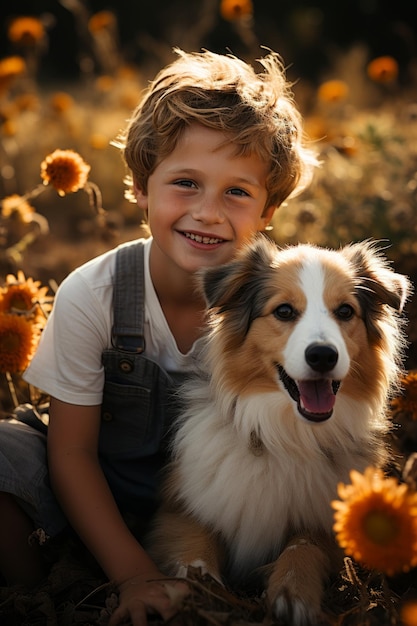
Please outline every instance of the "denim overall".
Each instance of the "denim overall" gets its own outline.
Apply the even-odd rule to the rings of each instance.
[[[116,257],[116,271],[114,285],[114,321],[112,333],[112,348],[104,351],[102,357],[105,373],[99,445],[99,456],[102,467],[120,509],[141,516],[151,515],[158,503],[158,474],[167,457],[168,433],[178,408],[174,395],[177,387],[185,378],[185,373],[169,374],[145,355],[144,324],[144,255],[143,246],[139,241],[119,248]]]
[[[185,379],[186,373],[170,375],[145,355],[144,326],[144,274],[143,243],[135,242],[117,249],[114,287],[112,348],[104,350],[102,358],[105,373],[99,441],[99,460],[115,499],[125,519],[139,534],[144,531],[158,504],[159,474],[168,457],[169,432],[178,409],[177,387]],[[47,422],[49,406],[38,408],[26,403],[17,407],[11,417],[22,423],[20,427],[11,420],[1,420],[0,477],[0,490],[15,494],[31,518],[52,537],[66,527],[67,522],[50,488],[46,455]]]

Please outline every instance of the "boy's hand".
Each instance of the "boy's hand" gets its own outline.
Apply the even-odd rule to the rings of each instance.
[[[108,626],[113,626],[129,620],[133,626],[147,626],[147,614],[158,614],[166,621],[177,613],[183,600],[190,592],[188,585],[183,580],[168,580],[159,572],[149,572],[145,575],[137,576],[126,581],[119,586],[119,605],[112,615]]]

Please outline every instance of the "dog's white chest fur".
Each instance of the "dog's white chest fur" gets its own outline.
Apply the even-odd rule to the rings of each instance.
[[[202,389],[196,392],[196,403],[202,408],[186,419],[177,435],[178,466],[181,485],[181,499],[187,511],[223,537],[232,548],[233,560],[232,568],[244,574],[278,555],[289,533],[307,526],[312,529],[331,531],[332,521],[331,501],[336,495],[337,480],[347,480],[352,451],[345,466],[343,462],[344,450],[337,450],[342,433],[338,424],[312,425],[304,423],[296,416],[290,403],[279,393],[269,393],[253,396],[233,406],[233,420],[225,422],[221,415],[225,407],[216,407],[203,399]],[[333,462],[332,451],[338,455],[337,464]]]

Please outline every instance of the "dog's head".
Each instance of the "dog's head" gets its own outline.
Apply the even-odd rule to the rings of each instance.
[[[201,275],[201,282],[208,306],[210,325],[209,343],[210,367],[216,382],[238,395],[247,395],[259,392],[285,390],[300,415],[312,422],[322,422],[331,417],[339,388],[363,398],[370,393],[387,395],[390,386],[396,382],[404,340],[399,315],[410,292],[410,283],[407,278],[394,272],[376,244],[368,241],[347,246],[338,251],[303,245],[279,249],[263,235],[242,250],[233,261],[223,266],[206,270]]]

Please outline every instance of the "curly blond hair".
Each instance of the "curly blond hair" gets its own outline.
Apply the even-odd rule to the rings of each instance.
[[[159,72],[149,86],[116,144],[121,150],[130,173],[126,181],[131,188],[134,182],[138,188],[146,192],[148,179],[158,164],[173,151],[185,128],[192,123],[198,123],[212,129],[222,131],[235,146],[237,156],[255,154],[270,165],[267,180],[268,197],[266,207],[279,206],[291,195],[298,195],[310,181],[317,162],[315,153],[305,145],[301,116],[294,103],[291,85],[286,79],[285,71],[280,55],[271,51],[258,61],[264,70],[257,74],[252,66],[231,54],[223,55],[207,51],[188,53],[176,48],[177,59]]]

